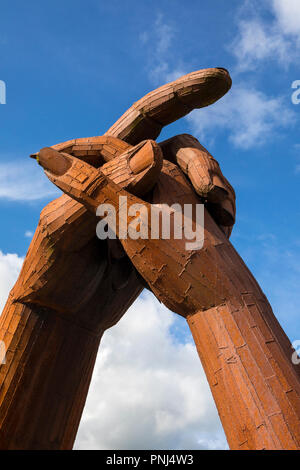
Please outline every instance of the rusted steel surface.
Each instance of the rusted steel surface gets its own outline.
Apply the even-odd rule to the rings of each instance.
[[[35,155],[49,179],[65,193],[44,209],[17,282],[12,290],[0,320],[0,338],[7,346],[6,364],[0,365],[0,449],[70,449],[73,445],[86,397],[98,348],[103,332],[119,320],[141,291],[145,285],[169,308],[187,319],[213,394],[229,444],[232,449],[300,449],[300,385],[298,368],[291,363],[292,348],[261,289],[228,239],[235,220],[235,192],[221,171],[218,163],[194,137],[184,134],[158,144],[154,141],[163,126],[185,115],[192,109],[211,104],[227,92],[231,84],[230,75],[223,69],[205,69],[185,76],[150,93],[132,106],[109,130],[105,136],[76,139],[44,149]],[[186,238],[99,240],[95,235],[97,220],[95,213],[100,204],[111,204],[121,216],[116,221],[116,235],[120,234],[120,224],[128,224],[132,218],[119,210],[119,196],[126,196],[128,208],[137,203],[143,204],[149,215],[153,204],[205,204],[204,243],[202,249],[186,250]],[[193,213],[193,229],[198,227]],[[149,232],[152,222],[149,216],[147,221]]]

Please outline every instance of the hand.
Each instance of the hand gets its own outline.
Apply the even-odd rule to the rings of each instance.
[[[141,238],[135,239],[129,238],[120,240],[124,249],[134,265],[157,297],[164,302],[167,307],[183,316],[187,316],[216,304],[220,304],[226,291],[232,291],[231,287],[219,283],[220,278],[212,272],[214,268],[213,261],[208,254],[210,246],[226,244],[226,238],[206,213],[205,228],[205,238],[206,246],[201,250],[188,251],[185,247],[187,240],[174,238],[166,239]],[[151,205],[125,191],[104,175],[101,169],[95,169],[83,162],[64,154],[53,151],[50,159],[49,151],[42,150],[39,155],[39,161],[49,179],[62,190],[94,213],[100,204],[111,204],[119,216],[116,220],[114,229],[119,236],[121,224],[129,224],[135,218],[129,216],[130,208],[137,204],[142,204],[147,211],[148,230],[151,225]],[[165,162],[158,183],[153,192],[153,201],[157,202],[157,192],[159,202],[171,204],[175,202],[182,204],[199,204],[200,200],[180,169],[175,165],[169,162]],[[123,214],[119,206],[119,196],[127,197],[128,213]],[[193,216],[194,229],[197,222]],[[183,219],[180,227],[183,232]]]
[[[82,206],[64,195],[42,210],[40,222],[24,264],[21,275],[11,295],[13,301],[31,302],[68,314],[80,322],[84,314],[87,324],[99,324],[99,317],[94,310],[99,311],[104,322],[110,326],[117,321],[141,290],[142,286],[129,260],[117,240],[112,242],[99,241],[95,237],[96,220],[94,214],[89,214]],[[56,150],[70,154],[83,160],[98,168],[129,148],[128,144],[137,144],[144,139],[157,137],[162,127],[190,112],[194,108],[209,105],[225,94],[231,86],[231,80],[228,72],[223,69],[206,69],[189,74],[150,93],[136,103],[109,129],[107,137],[98,137],[77,139],[53,146]],[[146,182],[145,189],[149,189],[156,179],[153,175],[151,181]],[[109,136],[121,137],[125,140],[114,139]]]
[[[96,215],[88,213],[84,207],[65,195],[52,202],[42,211],[39,223],[26,258],[19,278],[11,295],[15,301],[33,305],[36,304],[60,313],[94,332],[99,333],[117,322],[128,307],[128,302],[132,302],[143,288],[134,269],[118,240],[108,241],[96,238]],[[96,138],[93,147],[106,145],[106,152],[115,158],[102,166],[102,171],[121,186],[141,195],[150,189],[157,179],[161,168],[162,158],[160,149],[155,142],[149,141],[133,147],[115,138]],[[98,165],[95,158],[93,164]]]

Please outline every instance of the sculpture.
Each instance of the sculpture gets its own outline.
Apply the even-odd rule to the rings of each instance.
[[[292,348],[258,284],[228,240],[235,218],[234,191],[221,172],[218,164],[196,139],[187,135],[177,136],[159,144],[155,142],[163,126],[183,116],[195,108],[209,105],[224,95],[232,84],[226,69],[205,69],[185,76],[150,93],[136,103],[101,137],[78,139],[44,149],[34,155],[50,180],[66,193],[48,205],[43,211],[18,280],[11,292],[0,321],[1,338],[7,346],[6,364],[0,367],[0,448],[5,449],[70,449],[73,445],[87,393],[98,348],[103,332],[117,322],[144,287],[149,288],[170,309],[186,318],[190,327],[231,449],[300,449],[300,393],[299,370],[291,361]],[[127,196],[128,206],[140,202],[150,211],[152,203],[205,204],[204,246],[199,250],[185,250],[185,239],[141,239],[99,240],[95,235],[97,220],[95,212],[100,203],[109,203],[119,212],[119,198]]]

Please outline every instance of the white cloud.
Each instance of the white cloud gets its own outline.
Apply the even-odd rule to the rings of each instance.
[[[246,149],[260,146],[268,142],[270,138],[279,135],[279,131],[293,125],[296,120],[296,113],[289,108],[290,100],[286,97],[271,97],[251,85],[247,86],[247,80],[240,81],[237,75],[234,80],[232,90],[222,99],[213,105],[192,113],[186,118],[195,136],[210,142],[217,133],[226,132],[226,136],[237,148]],[[290,61],[290,39],[286,38],[282,32],[274,17],[272,24],[265,23],[253,8],[254,3],[251,1],[244,4],[250,6],[250,10],[246,8],[242,9],[239,25],[239,32],[229,50],[238,60],[238,71],[248,70],[256,67],[261,60],[271,57],[286,64]],[[160,85],[169,81],[174,80],[186,72],[185,68],[180,66],[183,62],[177,53],[173,58],[172,52],[176,27],[165,21],[162,15],[159,15],[152,27],[151,34],[141,34],[141,41],[149,45],[148,52],[150,67],[150,79]]]
[[[298,36],[300,39],[300,4],[299,0],[272,0],[273,6],[274,11],[279,25],[284,34],[289,34]]]
[[[27,238],[32,238],[33,236],[33,232],[29,230],[25,231],[24,237],[25,236]]]
[[[15,201],[22,201],[26,202],[46,198],[53,196],[59,195],[60,191],[48,180],[44,173],[42,168],[33,161],[19,163],[15,162],[5,162],[0,163],[0,198]]]
[[[86,406],[76,442],[77,449],[167,449],[228,448],[211,394],[194,345],[190,336],[188,342],[183,344],[176,342],[170,331],[176,320],[175,316],[162,306],[149,293],[138,299],[119,323],[104,335]],[[181,321],[181,327],[184,331],[188,327]]]
[[[283,98],[275,98],[266,96],[265,94],[253,88],[247,88],[240,86],[235,86],[229,94],[213,105],[190,114],[187,118],[196,136],[202,139],[212,139],[216,130],[223,131],[228,131],[228,138],[235,146],[244,149],[265,144],[273,133],[279,128],[284,128],[293,124],[294,120],[294,114],[285,103]]]
[[[256,2],[252,1],[243,3],[238,24],[239,33],[231,44],[229,49],[237,59],[239,72],[257,68],[261,61],[278,61],[281,66],[288,66],[298,59],[300,44],[300,4],[299,0],[269,0],[266,4],[262,4],[259,9]],[[272,19],[265,19],[263,9],[263,5],[267,7],[266,11],[272,14]]]
[[[244,20],[239,21],[239,34],[234,40],[230,47],[230,49],[238,61],[238,71],[248,71],[257,67],[260,61],[268,59],[279,61],[282,65],[288,65],[291,63],[294,53],[291,41],[288,39],[278,30],[277,25],[267,25],[262,20],[255,18],[256,19]]]
[[[20,257],[16,254],[4,254],[0,249],[0,311],[1,313],[4,306],[8,296],[10,290],[13,286],[17,278],[23,262],[23,258]]]
[[[142,32],[140,36],[140,39],[143,44],[147,46],[148,56],[148,71],[150,80],[157,85],[161,85],[167,82],[172,81],[186,73],[183,66],[178,58],[178,55],[173,53],[173,42],[176,32],[176,26],[165,20],[162,14],[158,14],[154,23],[150,34]]]

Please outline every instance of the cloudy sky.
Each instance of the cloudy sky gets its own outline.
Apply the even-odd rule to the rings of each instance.
[[[0,104],[0,308],[4,304],[9,290],[16,279],[43,206],[59,193],[28,158],[29,154],[43,147],[76,137],[100,135],[135,101],[152,89],[181,75],[200,68],[219,66],[229,69],[233,79],[233,87],[226,97],[211,107],[197,111],[165,129],[160,139],[184,132],[193,133],[221,164],[222,169],[235,188],[237,195],[237,222],[231,240],[260,283],[291,340],[300,339],[299,303],[300,245],[300,213],[299,194],[300,172],[300,106],[292,103],[292,83],[300,78],[300,0],[203,1],[199,0],[106,1],[92,0],[38,1],[2,0],[0,23],[0,80],[6,81],[6,105]],[[104,335],[76,444],[77,449],[221,449],[227,446],[213,401],[187,327],[184,322],[158,303],[150,294],[142,294],[120,323]]]

